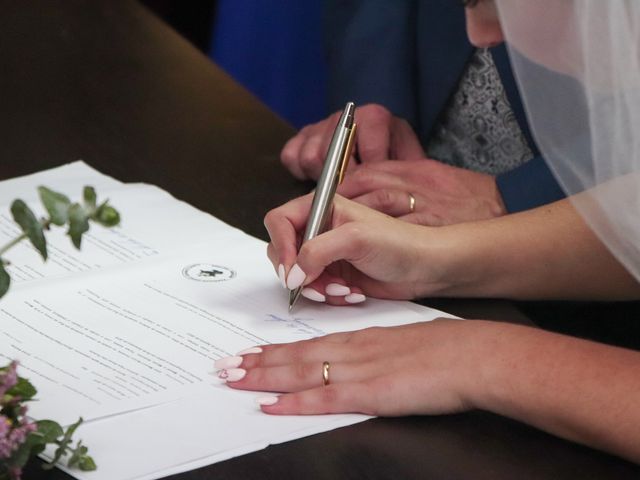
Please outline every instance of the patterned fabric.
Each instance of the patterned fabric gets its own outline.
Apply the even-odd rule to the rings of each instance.
[[[530,160],[533,155],[511,109],[499,76],[490,53],[485,49],[477,49],[473,55],[465,71],[455,92],[437,123],[427,149],[428,156],[452,165],[495,175],[511,170]]]

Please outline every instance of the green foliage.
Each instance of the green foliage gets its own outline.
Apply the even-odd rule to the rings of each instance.
[[[120,220],[120,216],[117,210],[107,204],[107,201],[106,201],[98,207],[94,214],[91,218],[100,224],[106,227],[112,227],[119,224]]]
[[[48,470],[54,468],[56,463],[64,457],[69,456],[67,463],[68,468],[78,468],[84,471],[90,471],[98,469],[96,463],[88,453],[88,449],[79,439],[75,447],[72,446],[72,436],[83,421],[81,417],[77,422],[69,426],[65,432],[57,422],[50,420],[41,420],[36,422],[37,430],[29,434],[26,439],[7,461],[7,467],[18,468],[24,467],[28,461],[43,452],[48,444],[53,444],[57,446],[53,458],[50,462],[43,465],[43,469]],[[1,473],[4,466],[0,466]]]
[[[0,420],[5,428],[0,439],[4,442],[5,453],[0,458],[0,480],[19,477],[22,469],[30,459],[43,452],[49,444],[56,446],[53,459],[42,468],[48,469],[52,468],[63,458],[68,456],[67,466],[87,471],[97,469],[96,465],[92,457],[88,455],[88,448],[79,440],[74,448],[72,444],[72,437],[82,422],[82,418],[64,430],[57,422],[50,420],[40,420],[33,423],[27,416],[26,402],[32,401],[37,393],[36,389],[28,380],[17,375],[17,362],[12,362],[7,366],[0,368]]]
[[[0,249],[0,298],[6,294],[10,285],[10,277],[5,267],[9,263],[4,261],[1,257],[5,252],[25,238],[28,238],[41,255],[44,261],[48,260],[47,245],[44,231],[49,229],[51,225],[62,226],[68,225],[67,233],[76,249],[80,249],[83,235],[90,229],[90,220],[106,227],[112,227],[118,225],[120,221],[120,213],[105,201],[98,206],[96,190],[89,185],[83,188],[82,203],[72,203],[68,197],[63,194],[53,191],[46,187],[40,185],[38,192],[41,201],[49,217],[38,220],[35,215],[25,202],[19,199],[15,200],[11,206],[11,212],[15,221],[24,233]]]
[[[48,444],[56,445],[54,459],[43,468],[51,468],[64,457],[68,455],[67,466],[85,471],[95,470],[97,467],[92,457],[88,455],[88,448],[79,441],[73,446],[72,436],[83,420],[81,418],[65,430],[53,420],[40,420],[34,423],[28,420],[24,403],[33,399],[37,392],[33,385],[27,380],[16,375],[16,362],[12,362],[9,366],[0,368],[0,420],[13,429],[23,428],[17,444],[11,447],[9,458],[0,459],[0,480],[11,478],[32,458],[44,451]],[[46,262],[48,256],[45,232],[52,225],[68,227],[67,232],[74,246],[80,249],[83,234],[89,230],[91,220],[105,227],[112,227],[120,223],[120,214],[105,201],[98,206],[97,196],[94,188],[86,185],[83,190],[82,203],[72,203],[67,196],[40,185],[38,192],[41,201],[49,217],[38,219],[24,201],[17,199],[10,205],[13,218],[23,233],[0,248],[0,297],[4,296],[9,289],[11,278],[5,267],[10,264],[1,257],[12,247],[27,237]]]
[[[47,254],[46,241],[43,230],[43,226],[37,219],[34,214],[24,201],[17,199],[11,204],[11,212],[15,221],[21,228],[24,233],[29,239],[33,245],[40,253],[44,261],[47,259]]]
[[[62,194],[53,191],[41,185],[38,189],[41,201],[50,216],[51,223],[60,226],[64,225],[68,219],[68,211],[71,203],[68,197]]]
[[[35,395],[37,391],[33,385],[26,379],[18,376],[17,384],[8,390],[6,394],[15,397],[19,397],[21,401],[28,401],[32,399]]]
[[[67,465],[71,468],[77,467],[83,471],[92,471],[97,469],[97,466],[91,456],[87,455],[88,448],[82,444],[79,440],[69,459]]]
[[[8,291],[10,284],[10,278],[9,274],[5,270],[3,262],[0,259],[0,297],[4,296],[4,294]]]
[[[67,462],[67,466],[71,468],[76,467],[84,471],[88,471],[95,470],[97,467],[93,459],[88,454],[88,448],[82,444],[80,440],[77,442],[76,447],[72,447],[72,436],[83,421],[80,417],[77,422],[69,426],[64,433],[61,427],[53,421],[46,421],[55,424],[56,428],[54,439],[46,443],[54,443],[58,446],[55,451],[54,456],[50,463],[44,465],[43,469],[52,469],[59,460],[68,454],[71,454]]]
[[[83,190],[83,200],[86,207],[88,209],[91,211],[95,210],[97,202],[97,196],[94,188],[90,186],[85,186]]]
[[[39,454],[45,449],[46,445],[35,433],[31,433],[27,437],[25,441],[11,457],[8,463],[13,467],[21,468],[32,458]]]
[[[69,227],[68,234],[71,238],[73,245],[79,250],[81,246],[82,235],[89,230],[89,217],[84,207],[78,203],[73,203],[69,209]]]
[[[62,436],[64,432],[62,428],[57,422],[50,420],[41,420],[36,422],[38,428],[37,435],[46,443],[53,443],[58,437]]]

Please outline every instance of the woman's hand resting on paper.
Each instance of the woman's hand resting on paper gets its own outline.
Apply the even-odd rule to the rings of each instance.
[[[476,408],[490,411],[525,422],[564,438],[617,454],[636,462],[640,461],[640,411],[637,407],[640,401],[640,353],[522,326],[482,320],[472,321],[444,319],[396,327],[376,328],[328,335],[324,337],[287,344],[257,346],[215,362],[220,375],[232,389],[275,392],[280,395],[264,394],[256,399],[265,413],[280,415],[354,412],[385,416],[452,413]],[[329,362],[328,383],[324,385],[323,362]]]
[[[227,382],[230,388],[287,393],[278,397],[267,396],[263,408],[265,412],[276,414],[316,414],[350,412],[390,416],[417,414],[437,414],[462,411],[473,407],[473,390],[481,385],[478,355],[487,354],[492,346],[488,336],[482,332],[482,322],[466,322],[458,320],[438,320],[431,322],[386,328],[371,328],[354,332],[338,333],[310,340],[287,344],[261,346],[259,354],[245,354],[240,368],[247,373],[241,380]],[[330,360],[329,385],[323,386],[322,363]]]
[[[311,299],[337,305],[344,305],[364,300],[364,295],[390,299],[409,299],[424,296],[438,290],[438,242],[430,237],[433,229],[402,222],[339,196],[335,197],[333,215],[328,231],[307,242],[297,251],[305,228],[312,198],[310,194],[291,201],[284,205],[269,212],[265,218],[265,224],[271,239],[268,249],[268,255],[284,286],[292,289],[304,285],[303,295]]]

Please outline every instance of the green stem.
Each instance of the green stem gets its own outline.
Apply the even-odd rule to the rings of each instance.
[[[26,238],[27,238],[27,235],[28,234],[24,233],[19,236],[5,245],[4,247],[0,248],[0,257],[8,250]]]
[[[28,237],[26,233],[23,233],[17,237],[13,240],[8,243],[0,249],[0,258],[7,251],[17,244]],[[46,218],[41,218],[40,222],[42,226],[45,230],[49,228],[51,224],[51,220]]]

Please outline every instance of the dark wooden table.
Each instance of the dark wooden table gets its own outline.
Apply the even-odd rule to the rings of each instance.
[[[266,238],[262,220],[265,211],[309,190],[309,186],[295,181],[278,163],[279,150],[294,130],[243,90],[200,53],[136,2],[123,0],[0,1],[0,178],[9,178],[80,159],[123,181],[142,181],[156,184],[178,197],[262,239]],[[436,479],[639,479],[639,467],[610,456],[556,438],[516,422],[482,411],[450,416],[380,419],[283,444],[174,477],[181,479],[381,479],[431,478]],[[495,317],[522,322],[516,310],[496,301],[450,301],[437,304],[461,315]],[[70,478],[60,471],[44,472],[33,464],[24,477],[28,479],[57,479]]]

